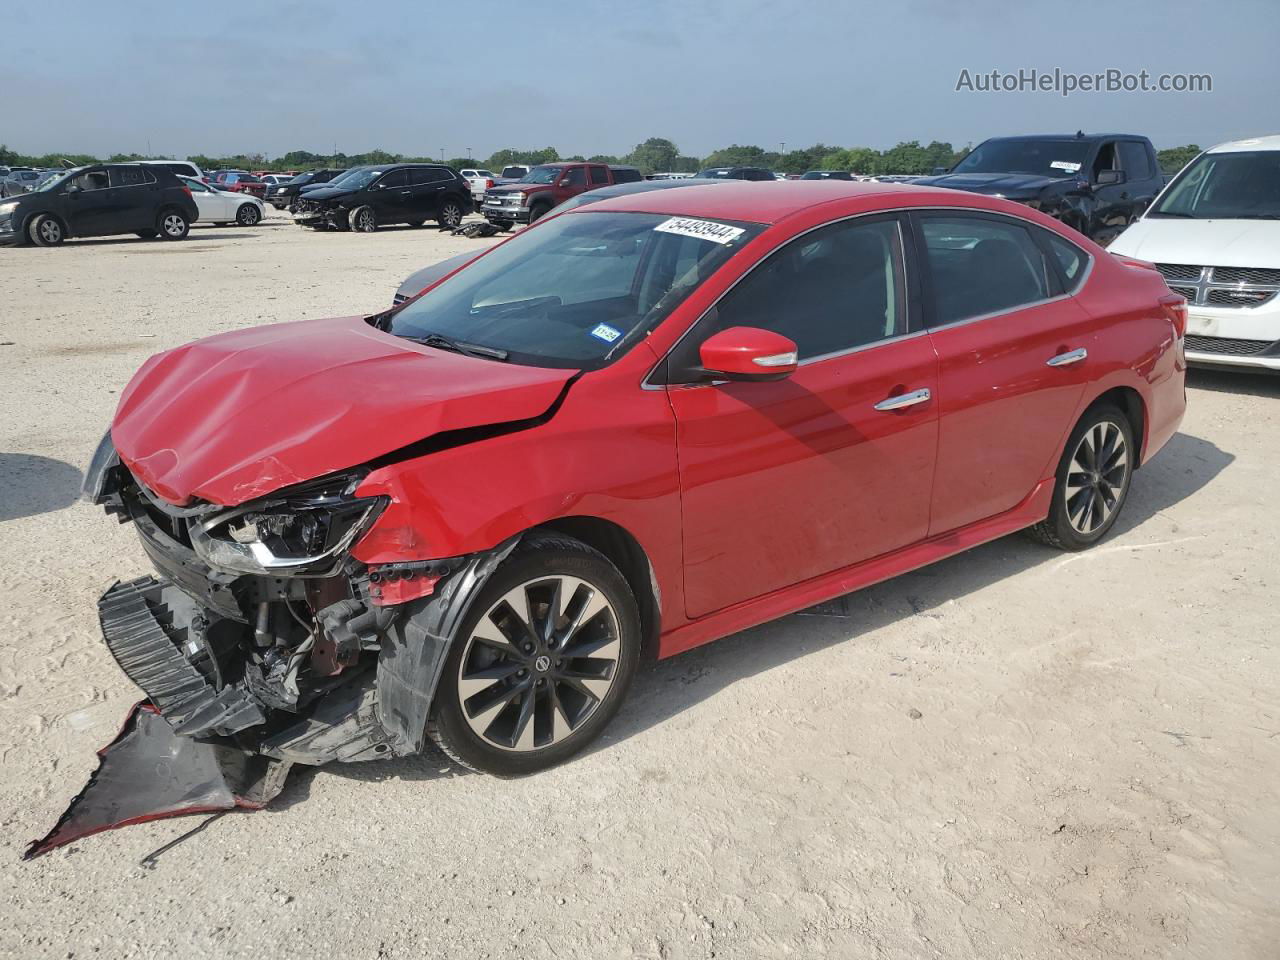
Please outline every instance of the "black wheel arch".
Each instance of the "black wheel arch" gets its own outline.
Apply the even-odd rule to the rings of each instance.
[[[623,576],[635,597],[641,621],[643,655],[652,658],[656,654],[661,625],[660,590],[653,568],[646,553],[634,536],[622,526],[602,518],[585,516],[559,518],[542,524],[530,532],[544,531],[562,534],[578,540],[593,548],[609,559]]]
[[[1142,455],[1145,445],[1146,407],[1141,395],[1134,387],[1120,386],[1110,389],[1097,396],[1082,413],[1077,422],[1092,410],[1100,406],[1108,406],[1118,408],[1128,418],[1136,448],[1134,459],[1134,470],[1142,466]]]

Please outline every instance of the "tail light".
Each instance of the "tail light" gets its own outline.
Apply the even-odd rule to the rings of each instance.
[[[495,184],[495,180],[491,179],[486,179],[485,184],[485,190],[492,188]]]
[[[189,196],[193,197],[193,192],[189,186],[185,184],[181,184],[181,189]]]

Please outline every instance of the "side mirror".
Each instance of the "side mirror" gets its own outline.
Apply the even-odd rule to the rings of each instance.
[[[726,329],[710,336],[700,347],[700,361],[707,375],[715,379],[738,381],[767,381],[784,379],[796,371],[798,360],[798,347],[793,341],[779,334],[759,328],[738,326]]]
[[[82,187],[76,184],[71,184],[66,187],[65,193],[72,195],[82,192]]]
[[[1101,186],[1120,184],[1125,183],[1127,178],[1124,171],[1113,169],[1106,169],[1098,172],[1096,179],[1096,185]]]

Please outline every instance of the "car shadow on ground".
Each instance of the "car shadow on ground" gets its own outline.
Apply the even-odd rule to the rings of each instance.
[[[1201,389],[1221,393],[1276,398],[1280,399],[1280,374],[1261,371],[1253,371],[1237,369],[1227,370],[1203,367],[1194,367],[1187,370],[1186,384],[1189,389]]]
[[[802,612],[735,634],[670,659],[643,665],[621,711],[591,750],[602,750],[666,721],[741,680],[834,645],[857,642],[860,636],[981,590],[1001,580],[1062,558],[1065,554],[1013,534],[922,569],[846,596],[824,608],[836,613]],[[1137,473],[1130,497],[1111,537],[1121,536],[1209,485],[1236,458],[1207,440],[1178,433],[1157,456]],[[328,765],[323,771],[351,779],[373,782],[389,779],[428,780],[446,778],[464,772],[433,751],[431,755],[366,763]],[[283,809],[306,798],[315,770],[294,777],[272,809]]]
[[[52,512],[73,504],[79,495],[82,478],[81,470],[63,461],[36,455],[0,452],[0,522]]]

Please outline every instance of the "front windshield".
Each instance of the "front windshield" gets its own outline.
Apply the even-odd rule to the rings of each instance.
[[[562,168],[551,166],[538,166],[533,168],[524,176],[519,181],[520,183],[533,184],[549,184],[553,183],[562,171]]]
[[[75,176],[87,169],[86,167],[80,167],[67,170],[52,177],[38,187],[32,192],[47,192],[55,189]]]
[[[1251,151],[1203,154],[1179,174],[1148,213],[1147,217],[1176,217],[1198,219],[1280,219],[1280,151]]]
[[[583,369],[607,364],[655,326],[762,229],[758,224],[717,222],[655,214],[599,212],[587,211],[549,219],[537,228],[520,234],[383,320],[391,333],[414,340],[440,334],[460,343],[506,352],[511,362],[537,366]]]
[[[335,187],[340,186],[346,189],[355,190],[362,189],[383,173],[382,168],[357,168],[349,171],[344,174],[329,181],[329,185]]]
[[[1059,178],[1072,177],[1079,174],[1088,156],[1090,143],[1080,140],[990,140],[982,143],[951,169],[951,174],[978,173],[1014,173]]]

